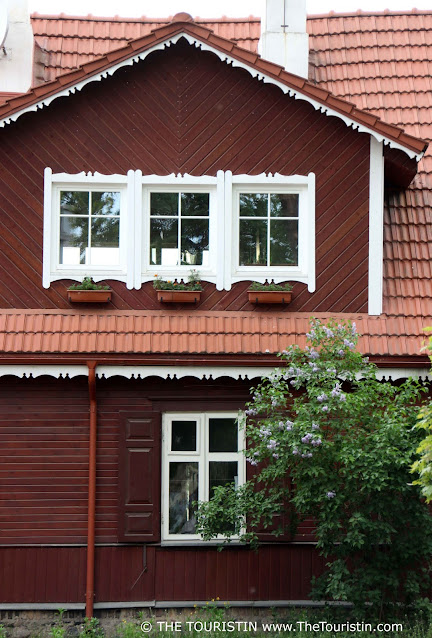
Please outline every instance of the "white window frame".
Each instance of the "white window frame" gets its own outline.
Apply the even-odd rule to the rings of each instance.
[[[228,170],[225,175],[225,207],[227,219],[226,225],[225,244],[232,247],[231,258],[225,259],[225,277],[226,287],[230,287],[233,282],[251,280],[263,283],[267,280],[272,280],[276,283],[289,280],[301,282],[307,284],[309,292],[315,292],[315,175],[310,172],[307,176],[295,175],[291,176],[264,174],[255,176],[249,175],[233,175]],[[244,193],[291,193],[299,195],[299,215],[298,266],[239,266],[239,194]]]
[[[64,173],[53,174],[51,168],[45,168],[44,195],[44,235],[43,258],[43,286],[47,289],[54,280],[69,279],[80,281],[86,276],[91,276],[95,282],[110,279],[118,280],[127,283],[131,288],[133,272],[133,247],[132,234],[129,230],[131,225],[129,211],[133,211],[133,171],[129,171],[128,175],[108,175],[85,173],[72,175]],[[106,266],[89,264],[69,265],[60,264],[59,259],[60,231],[60,194],[61,190],[92,191],[110,190],[120,192],[119,264]]]
[[[224,220],[223,209],[224,175],[222,171],[218,171],[217,176],[192,176],[187,174],[181,175],[172,174],[167,176],[149,175],[142,176],[140,171],[137,180],[142,186],[137,193],[137,207],[144,212],[137,218],[136,237],[136,252],[137,256],[141,255],[141,263],[136,265],[140,270],[140,275],[136,284],[140,286],[143,282],[152,280],[156,274],[160,275],[164,278],[178,279],[182,278],[186,281],[192,269],[197,271],[203,280],[215,283],[217,287],[223,288],[223,283],[218,271],[218,265],[221,254],[220,249],[223,244],[223,230]],[[189,265],[167,266],[150,264],[150,192],[200,192],[209,192],[209,265]]]
[[[246,458],[244,453],[245,445],[245,431],[243,427],[238,426],[238,452],[207,453],[208,447],[209,419],[214,418],[233,418],[238,419],[240,413],[231,411],[227,412],[211,411],[207,412],[174,412],[164,413],[162,419],[162,482],[161,523],[162,533],[161,537],[164,544],[189,544],[206,543],[210,541],[203,541],[199,534],[169,534],[169,462],[173,460],[183,462],[191,461],[199,463],[198,500],[203,501],[208,500],[206,496],[209,489],[209,473],[208,469],[210,460],[229,461],[236,461],[238,465],[238,485],[244,484],[246,480]],[[197,420],[197,448],[196,452],[171,451],[171,432],[172,422],[178,420]],[[223,539],[222,535],[216,538]]]
[[[230,290],[234,282],[249,280],[264,282],[272,279],[277,283],[283,281],[297,281],[307,284],[309,292],[315,292],[315,174],[287,176],[278,174],[244,175],[232,175],[231,171],[218,171],[216,176],[166,175],[143,175],[140,170],[128,171],[127,175],[108,175],[84,173],[73,175],[65,173],[53,174],[51,168],[45,168],[44,205],[43,287],[49,288],[51,282],[63,279],[82,280],[84,276],[91,276],[96,282],[109,279],[125,282],[128,288],[139,290],[144,282],[152,281],[157,273],[165,278],[186,280],[192,269],[196,270],[203,280],[216,284],[217,290]],[[59,233],[60,225],[59,190],[74,189],[81,190],[102,189],[119,190],[121,194],[120,229],[120,266],[59,265]],[[239,232],[238,193],[242,192],[299,193],[299,266],[275,266],[239,267]],[[207,266],[150,266],[149,254],[150,244],[150,195],[151,191],[182,192],[210,192],[209,229],[209,262]]]

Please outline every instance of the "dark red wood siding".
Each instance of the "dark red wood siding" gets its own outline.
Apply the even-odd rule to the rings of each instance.
[[[119,544],[119,443],[127,414],[129,419],[144,420],[153,413],[187,410],[218,410],[223,402],[224,409],[233,410],[243,406],[249,395],[250,381],[238,382],[228,378],[202,382],[188,377],[180,381],[159,379],[131,380],[117,378],[97,381],[98,409],[97,499],[96,526],[96,601],[199,600],[218,596],[223,599],[256,600],[304,599],[308,592],[310,577],[323,567],[312,545],[267,545],[257,554],[244,548],[232,547],[221,553],[209,547],[165,548],[155,544]],[[86,379],[58,380],[47,377],[23,380],[3,376],[0,386],[0,566],[0,602],[77,602],[83,600],[85,588],[85,558],[88,469],[88,400]],[[310,526],[307,522],[299,531],[298,540],[312,541]],[[155,494],[160,494],[160,471],[152,478]]]
[[[317,179],[316,201],[317,291],[311,295],[303,284],[295,284],[294,300],[287,310],[347,312],[367,311],[369,136],[354,131],[336,118],[323,115],[306,102],[287,97],[277,88],[254,79],[246,71],[228,66],[213,55],[181,42],[165,51],[152,54],[144,61],[116,72],[112,77],[88,85],[75,95],[58,99],[42,111],[27,114],[0,132],[1,167],[0,194],[0,308],[67,308],[65,282],[55,282],[48,291],[41,287],[42,258],[43,170],[48,165],[56,172],[98,171],[102,173],[125,173],[130,169],[140,169],[146,174],[190,173],[215,175],[219,169],[240,173],[278,172],[288,174],[315,172]],[[245,293],[247,283],[239,283],[229,292],[215,290],[215,286],[207,283],[200,308],[205,309],[254,310]],[[159,308],[150,283],[138,291],[127,290],[124,284],[113,282],[115,307],[125,309]]]

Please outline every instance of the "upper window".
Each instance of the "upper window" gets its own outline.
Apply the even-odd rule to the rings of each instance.
[[[206,192],[150,192],[150,265],[177,266],[209,266],[209,236],[210,194]]]
[[[244,432],[239,430],[237,422],[237,414],[229,413],[172,413],[163,415],[163,462],[162,491],[163,497],[162,520],[162,536],[164,540],[182,541],[199,540],[200,536],[196,532],[195,502],[199,500],[208,500],[212,495],[216,486],[230,484],[237,486],[245,482],[245,458],[242,452],[244,445]]]
[[[121,195],[120,191],[76,190],[60,190],[59,195],[60,232],[59,237],[59,265],[67,265],[118,266],[120,262],[120,211]]]
[[[239,266],[263,266],[267,267],[276,266],[298,266],[298,233],[299,211],[299,193],[245,193],[239,192]]]
[[[115,279],[125,282],[129,288],[138,288],[157,274],[172,279],[185,279],[192,269],[197,270],[203,280],[215,283],[218,290],[229,290],[234,282],[250,280],[298,281],[307,284],[310,292],[315,290],[315,185],[313,173],[307,176],[259,175],[232,175],[230,171],[220,171],[214,176],[168,175],[142,175],[140,171],[129,171],[127,175],[55,174],[47,167],[45,174],[43,285],[47,288],[52,281],[59,279],[80,279],[90,275],[94,280]]]

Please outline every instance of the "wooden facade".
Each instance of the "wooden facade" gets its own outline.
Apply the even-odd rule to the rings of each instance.
[[[315,550],[310,522],[306,521],[300,526],[294,543],[281,542],[265,544],[258,553],[245,547],[229,547],[221,553],[214,547],[163,547],[160,542],[160,521],[156,521],[156,542],[121,542],[121,517],[124,513],[122,476],[120,465],[122,430],[126,418],[142,419],[150,413],[177,410],[219,409],[223,399],[225,409],[240,409],[248,398],[250,382],[238,382],[226,379],[204,382],[191,378],[180,381],[164,381],[155,378],[131,381],[116,377],[106,381],[98,381],[98,428],[95,602],[148,601],[195,601],[219,597],[224,600],[278,600],[307,598],[311,575],[318,575],[323,565]],[[0,585],[0,602],[82,602],[85,583],[88,463],[88,404],[86,379],[58,380],[47,378],[20,380],[4,376],[0,389],[0,493],[0,571],[4,576]],[[150,482],[150,489],[157,489],[156,507],[160,506],[160,479]],[[204,401],[195,399],[202,392],[208,398]]]
[[[0,152],[4,159],[1,170],[0,193],[3,204],[0,239],[0,308],[69,308],[66,292],[69,281],[54,282],[49,289],[42,289],[43,171],[47,165],[55,172],[73,173],[96,171],[104,174],[125,173],[130,169],[140,169],[145,174],[188,173],[192,175],[215,175],[218,170],[230,170],[236,174],[247,173],[316,174],[316,247],[317,291],[311,295],[304,284],[295,283],[293,302],[281,311],[328,312],[367,312],[369,177],[369,136],[355,131],[336,118],[321,114],[306,102],[287,97],[276,87],[259,82],[244,70],[229,67],[214,56],[181,42],[165,51],[153,53],[144,61],[121,70],[101,82],[93,82],[74,95],[55,100],[47,110],[26,114],[3,130],[0,139]],[[207,283],[198,308],[204,310],[254,311],[256,307],[247,300],[247,282],[239,282],[229,291],[217,291],[213,284]],[[127,309],[160,309],[150,282],[138,290],[128,290],[121,282],[109,281],[115,293],[110,308]]]

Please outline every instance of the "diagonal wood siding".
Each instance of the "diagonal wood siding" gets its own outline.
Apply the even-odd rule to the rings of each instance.
[[[41,287],[42,255],[43,169],[48,165],[56,172],[97,171],[110,174],[139,168],[145,173],[167,174],[171,173],[214,174],[220,169],[241,173],[279,172],[285,174],[316,172],[317,179],[317,292],[311,295],[303,284],[296,284],[294,301],[286,311],[305,311],[358,312],[367,309],[368,188],[369,152],[368,136],[354,132],[338,120],[318,113],[308,104],[286,96],[278,89],[253,79],[246,71],[229,67],[214,56],[181,43],[162,52],[155,52],[143,62],[119,71],[106,80],[88,85],[77,95],[58,99],[38,113],[29,113],[0,132],[1,167],[0,172],[0,308],[66,308],[66,282],[55,282],[48,291]],[[247,283],[241,282],[230,291],[216,291],[213,285],[207,283],[200,308],[254,311],[245,294]],[[113,282],[115,308],[161,308],[149,283],[138,291],[128,291],[123,283]]]

